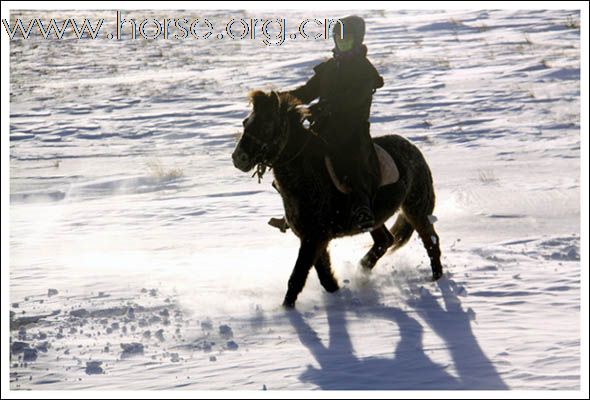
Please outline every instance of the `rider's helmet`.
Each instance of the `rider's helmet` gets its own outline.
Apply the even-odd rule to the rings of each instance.
[[[365,23],[362,17],[355,16],[349,16],[340,19],[341,24],[337,22],[333,24],[332,34],[335,42],[337,51],[341,53],[345,53],[356,49],[361,46],[364,38],[365,30]]]

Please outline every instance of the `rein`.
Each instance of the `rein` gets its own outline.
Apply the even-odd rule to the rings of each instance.
[[[257,175],[258,183],[261,183],[262,178],[267,169],[272,169],[278,166],[279,167],[287,165],[293,161],[299,156],[301,155],[307,146],[311,138],[312,134],[308,132],[308,136],[304,143],[298,151],[292,156],[288,160],[277,163],[278,160],[284,150],[284,148],[276,155],[272,161],[257,163],[256,170],[252,176],[253,177]],[[288,141],[291,131],[289,128],[285,140]],[[261,147],[262,151],[269,147],[264,143]],[[272,144],[275,145],[274,141]],[[288,121],[287,126],[288,128]]]

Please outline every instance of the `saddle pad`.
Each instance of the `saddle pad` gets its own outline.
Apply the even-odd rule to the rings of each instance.
[[[393,159],[383,148],[376,144],[374,144],[375,149],[379,162],[381,179],[379,187],[395,183],[399,180],[399,171]],[[343,183],[336,174],[331,161],[329,157],[325,156],[325,164],[332,181],[338,190],[343,193],[350,193],[351,189],[348,185]]]
[[[381,174],[381,181],[380,186],[384,186],[390,184],[396,183],[399,179],[399,171],[395,162],[389,153],[384,150],[383,148],[376,144],[374,144],[375,150],[378,156]]]

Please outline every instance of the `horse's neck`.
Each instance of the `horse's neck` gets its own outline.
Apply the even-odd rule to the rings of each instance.
[[[306,179],[306,166],[311,166],[318,164],[318,160],[323,159],[323,152],[321,148],[320,140],[310,132],[301,126],[293,126],[290,134],[290,138],[283,152],[274,169],[275,178],[281,187],[293,192],[300,192],[301,182]]]

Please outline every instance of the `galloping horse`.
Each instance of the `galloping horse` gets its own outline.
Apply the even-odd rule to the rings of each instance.
[[[273,169],[276,185],[282,197],[288,225],[300,239],[300,246],[297,260],[288,283],[288,289],[283,302],[284,307],[294,307],[297,297],[304,287],[310,268],[314,266],[322,286],[330,293],[340,288],[331,270],[328,244],[332,239],[362,233],[351,224],[349,195],[338,190],[331,176],[325,160],[327,154],[325,142],[315,133],[304,127],[305,112],[298,100],[286,93],[254,91],[249,95],[254,109],[243,122],[244,131],[232,155],[234,166],[244,172],[251,171],[255,166],[260,176],[268,166]],[[389,135],[375,138],[374,142],[388,153],[395,160],[399,173],[397,182],[380,187],[373,201],[375,224],[371,231],[374,244],[360,262],[364,269],[371,270],[388,249],[397,250],[408,241],[415,229],[418,233],[426,249],[431,262],[433,281],[442,277],[441,255],[438,236],[434,229],[432,214],[436,202],[430,169],[419,149],[407,140],[397,135]],[[401,211],[390,231],[384,224],[396,211]]]

